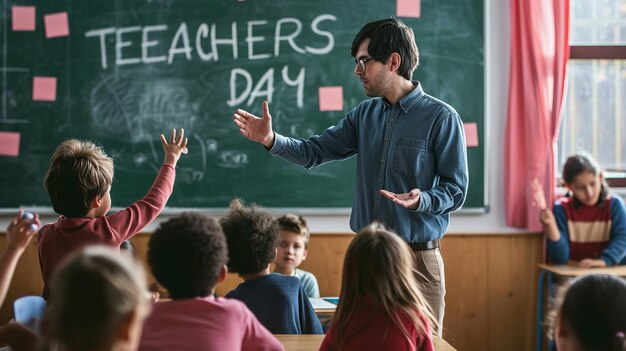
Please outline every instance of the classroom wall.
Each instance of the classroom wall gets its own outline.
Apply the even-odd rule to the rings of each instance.
[[[522,231],[506,226],[504,222],[504,209],[502,160],[503,156],[502,150],[507,104],[509,53],[509,30],[508,21],[509,1],[485,0],[486,18],[485,42],[486,93],[485,109],[486,113],[486,125],[477,127],[486,129],[486,150],[487,183],[486,188],[488,193],[487,198],[490,205],[488,212],[481,214],[464,214],[460,212],[453,214],[450,224],[449,233],[521,233]],[[306,213],[310,226],[311,231],[317,233],[349,233],[349,208],[343,211]],[[34,208],[42,217],[43,222],[53,222],[56,218],[50,208]],[[0,229],[6,228],[11,217],[16,211],[1,209],[0,214]],[[154,230],[160,221],[169,218],[162,215],[156,222],[145,229],[146,233]],[[223,212],[213,210],[212,214],[219,215]],[[279,208],[275,213],[284,213]],[[240,137],[235,133],[232,137]]]

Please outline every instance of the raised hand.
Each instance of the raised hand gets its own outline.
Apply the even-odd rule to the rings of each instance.
[[[7,228],[7,242],[5,251],[15,251],[20,254],[24,251],[33,236],[41,225],[38,214],[24,213],[21,209],[17,215],[9,224]]]
[[[188,139],[184,137],[184,130],[185,129],[181,128],[179,134],[177,135],[176,129],[172,129],[169,142],[163,134],[160,135],[160,137],[165,154],[164,164],[171,165],[169,166],[175,167],[179,158],[180,158],[181,154],[187,154],[188,150],[187,147]]]
[[[540,210],[540,220],[542,224],[548,226],[556,223],[555,218],[553,213],[550,209],[544,208]]]
[[[420,195],[421,193],[419,189],[415,188],[408,193],[404,193],[398,194],[385,190],[381,189],[380,192],[382,195],[391,200],[395,203],[406,208],[413,209],[417,209],[420,199]]]
[[[272,128],[272,121],[267,101],[262,102],[263,117],[258,117],[244,110],[238,109],[233,116],[233,121],[239,128],[241,134],[250,140],[262,143],[268,149],[272,147],[274,142],[274,134]]]

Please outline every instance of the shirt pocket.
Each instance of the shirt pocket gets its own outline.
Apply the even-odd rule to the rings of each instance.
[[[396,145],[393,158],[393,168],[395,172],[405,177],[414,178],[420,176],[423,172],[427,156],[426,140],[424,140],[405,138],[401,138]]]

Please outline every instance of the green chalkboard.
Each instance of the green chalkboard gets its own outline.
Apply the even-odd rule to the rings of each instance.
[[[204,0],[49,0],[5,1],[2,11],[2,90],[0,131],[21,133],[19,157],[0,156],[0,207],[51,206],[42,184],[51,153],[62,140],[72,138],[94,140],[115,158],[116,170],[112,193],[114,206],[125,206],[142,196],[151,184],[163,157],[158,135],[183,126],[188,133],[190,153],[180,160],[174,193],[167,206],[186,208],[225,207],[236,196],[270,207],[291,208],[350,208],[353,198],[355,159],[332,163],[307,171],[268,155],[264,148],[241,137],[231,118],[237,106],[259,114],[261,101],[269,99],[276,131],[288,136],[309,137],[334,124],[366,97],[354,73],[354,63],[350,55],[350,43],[361,26],[368,21],[396,15],[396,0]],[[421,18],[401,18],[414,28],[422,62],[414,77],[422,82],[425,91],[455,106],[465,122],[477,122],[480,145],[469,149],[470,187],[465,208],[484,208],[484,24],[482,0],[421,0]],[[327,86],[343,87],[343,111],[319,112],[318,89]],[[56,99],[52,101],[33,100],[34,77],[56,77]],[[35,31],[13,31],[18,21],[14,6],[35,6]],[[46,33],[55,18],[45,16],[67,12],[70,34],[47,38]]]

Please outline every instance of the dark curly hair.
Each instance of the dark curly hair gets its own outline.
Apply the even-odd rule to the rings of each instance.
[[[217,220],[199,213],[186,212],[180,215],[162,223],[151,237],[148,248],[148,261],[152,271],[158,282],[168,290],[173,299],[200,297],[208,296],[216,284],[220,270],[228,260],[228,254],[226,242],[223,232]]]
[[[258,273],[264,270],[275,258],[277,241],[278,241],[278,225],[270,213],[263,209],[254,205],[246,207],[240,200],[236,199],[231,202],[229,211],[220,221],[226,237],[230,258],[228,265],[230,271],[242,275]]]

